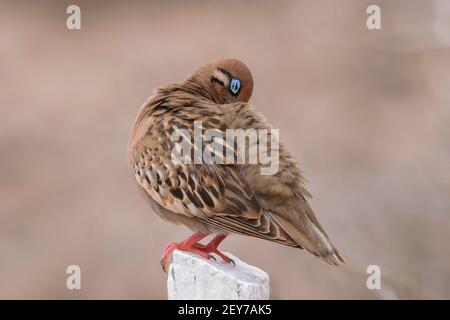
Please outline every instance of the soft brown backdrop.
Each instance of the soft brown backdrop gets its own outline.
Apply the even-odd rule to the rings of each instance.
[[[301,163],[314,197],[312,204],[327,231],[348,261],[347,267],[333,269],[301,251],[263,241],[235,236],[225,242],[223,248],[270,273],[273,298],[450,298],[450,198],[450,10],[448,1],[253,1],[243,1],[0,1],[0,298],[165,298],[165,276],[158,263],[165,243],[182,239],[190,233],[185,228],[166,224],[150,211],[140,197],[126,166],[125,153],[128,132],[141,103],[161,84],[180,81],[198,65],[220,57],[236,57],[249,64],[255,79],[253,102],[281,132],[281,138]],[[65,28],[66,6],[77,2],[82,9],[82,31],[70,31]],[[366,287],[366,267],[372,263],[381,266],[384,291],[369,291]],[[72,263],[82,267],[82,291],[67,291],[65,268]],[[382,30],[370,31],[366,29],[366,7],[373,2],[382,7]]]

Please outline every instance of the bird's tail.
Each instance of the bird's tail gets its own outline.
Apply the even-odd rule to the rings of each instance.
[[[331,265],[337,266],[345,263],[345,260],[331,242],[321,226],[314,222],[318,220],[313,216],[313,220],[306,215],[298,215],[299,219],[296,221],[289,221],[278,215],[271,213],[271,217],[278,222],[279,226],[283,229],[300,248],[304,249],[315,256]]]

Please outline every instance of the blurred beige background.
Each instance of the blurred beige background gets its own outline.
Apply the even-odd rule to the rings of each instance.
[[[125,152],[129,129],[141,103],[160,85],[180,81],[197,66],[219,57],[236,57],[246,62],[254,74],[255,86],[252,102],[280,132],[282,139],[302,165],[314,197],[312,205],[332,239],[349,262],[342,268],[329,267],[302,251],[259,240],[235,236],[225,241],[222,248],[267,271],[271,277],[271,298],[311,299],[450,298],[450,17],[450,1],[322,1],[94,1],[1,1],[0,11],[0,298],[157,298],[166,299],[166,276],[158,264],[165,243],[184,239],[190,232],[184,227],[166,224],[150,211],[139,194],[126,165]],[[73,263],[82,266],[82,291],[67,291],[65,268]],[[366,7],[373,2],[382,6],[382,30],[370,31],[366,28]],[[82,9],[82,30],[66,30],[66,6],[76,2]],[[366,267],[372,264],[381,266],[383,291],[366,289]]]

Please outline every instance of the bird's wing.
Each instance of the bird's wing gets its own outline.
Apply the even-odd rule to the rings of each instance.
[[[134,175],[139,185],[160,205],[171,212],[191,218],[226,231],[248,235],[292,245],[297,246],[278,224],[264,214],[246,182],[240,175],[236,167],[224,165],[200,165],[179,163],[168,158],[161,159],[155,153],[149,152],[148,145],[139,152],[135,152]]]
[[[289,236],[297,245],[330,264],[335,265],[341,264],[345,261],[333,245],[313,212],[306,199],[311,196],[304,186],[304,180],[297,163],[286,148],[276,140],[278,149],[269,144],[267,148],[272,152],[276,149],[279,155],[278,171],[273,174],[267,175],[260,174],[263,165],[243,166],[243,175],[248,183],[252,186],[252,192],[258,195],[258,202],[270,220],[276,222]],[[232,103],[222,107],[227,128],[239,128],[272,129],[262,115],[255,111],[253,107],[246,103]],[[259,146],[261,141],[257,140]]]
[[[276,174],[265,176],[260,174],[261,165],[211,164],[186,164],[171,157],[171,150],[175,149],[172,139],[173,127],[186,128],[192,134],[193,129],[189,128],[195,120],[203,120],[203,127],[224,131],[226,129],[270,129],[270,125],[250,105],[242,103],[218,106],[212,105],[199,109],[199,105],[192,106],[187,105],[168,117],[164,117],[165,107],[155,111],[156,117],[148,119],[150,125],[145,128],[144,133],[131,150],[131,164],[136,179],[141,187],[162,207],[174,213],[194,219],[226,231],[252,236],[302,248],[332,264],[340,264],[343,260],[330,242],[305,199],[309,195],[302,183],[302,177],[296,163],[284,147],[280,145],[280,158],[279,169]]]

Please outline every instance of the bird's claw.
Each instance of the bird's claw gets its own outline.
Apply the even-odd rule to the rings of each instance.
[[[163,272],[167,273],[168,271],[168,261],[164,261],[164,257],[162,260],[161,258],[160,264],[163,270]]]
[[[217,249],[218,244],[225,238],[225,235],[219,235],[206,245],[199,243],[200,240],[206,236],[206,234],[200,233],[196,233],[184,241],[179,243],[173,242],[168,244],[164,249],[162,258],[160,263],[164,272],[168,272],[168,268],[170,265],[171,256],[174,250],[177,249],[184,251],[191,252],[200,256],[205,259],[217,261],[216,255],[222,259],[224,263],[231,263],[236,266],[235,262]]]

